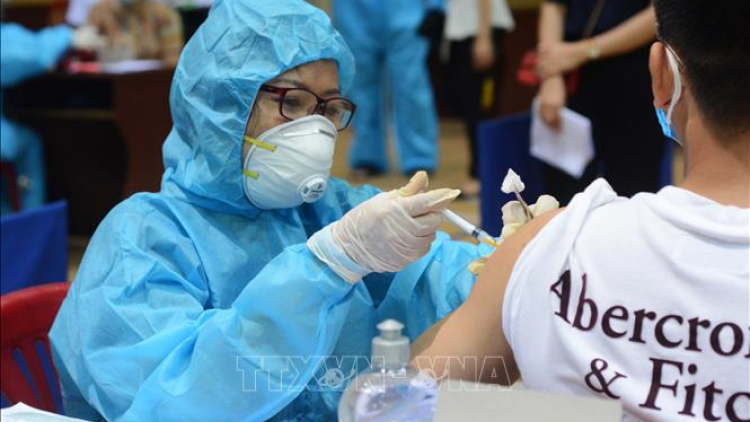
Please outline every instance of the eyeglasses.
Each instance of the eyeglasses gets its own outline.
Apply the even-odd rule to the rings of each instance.
[[[344,130],[350,123],[356,109],[356,105],[346,98],[338,97],[325,99],[304,88],[289,88],[277,87],[269,85],[262,85],[259,90],[279,95],[278,99],[273,99],[279,103],[279,113],[287,119],[293,120],[315,114],[319,114],[329,119],[336,127],[338,131]]]

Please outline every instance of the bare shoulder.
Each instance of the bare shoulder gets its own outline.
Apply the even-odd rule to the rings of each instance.
[[[432,328],[414,344],[415,356],[498,356],[502,357],[503,366],[496,368],[501,371],[507,371],[509,384],[515,381],[519,375],[513,354],[502,328],[503,303],[506,287],[516,261],[525,247],[561,211],[556,209],[533,220],[519,230],[510,238],[502,243],[493,254],[474,286],[468,299],[458,310]],[[470,374],[451,368],[450,373],[451,378],[476,380],[476,374]],[[497,382],[497,380],[481,380],[487,382]],[[456,342],[455,338],[461,338],[462,342]]]
[[[504,250],[504,252],[497,255],[506,258],[513,256],[517,259],[522,251],[552,219],[557,216],[560,212],[564,211],[564,208],[551,211],[533,219],[522,227],[517,233],[502,244],[498,251]],[[512,260],[515,264],[515,259]]]
[[[479,306],[483,308],[487,305],[492,309],[500,310],[507,285],[516,262],[525,248],[551,220],[565,209],[557,209],[534,219],[525,225],[511,237],[501,243],[497,250],[493,253],[478,279],[467,302],[477,302]]]

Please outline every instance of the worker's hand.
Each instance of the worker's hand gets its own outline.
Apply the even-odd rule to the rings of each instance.
[[[429,182],[426,172],[418,172],[408,184],[398,190],[380,194],[349,211],[332,229],[334,239],[354,261],[374,272],[395,272],[426,254],[429,250],[441,221],[440,211],[444,210],[461,192],[451,189],[441,189],[425,192]]]
[[[502,213],[503,229],[501,233],[501,241],[505,240],[516,233],[521,227],[531,220],[524,211],[520,202],[515,200],[507,203],[502,207]],[[541,195],[534,204],[528,206],[534,218],[538,217],[548,212],[559,208],[559,203],[553,196],[547,195]],[[473,261],[469,266],[469,271],[477,275],[482,271],[490,255]]]
[[[407,185],[397,190],[379,194],[354,208],[337,221],[315,234],[308,242],[308,246],[315,255],[348,281],[355,282],[368,272],[393,272],[398,271],[426,254],[429,250],[441,221],[441,213],[461,192],[451,189],[441,189],[426,191],[428,180],[426,172],[418,172]],[[342,265],[342,261],[332,249],[333,245],[327,240],[327,236],[361,269],[352,271],[352,266]]]
[[[539,116],[545,124],[558,131],[561,123],[560,116],[560,110],[565,106],[567,98],[565,82],[562,76],[557,76],[544,80],[541,84],[538,96],[539,110]]]
[[[520,202],[514,200],[505,204],[502,209],[502,213],[503,229],[501,233],[501,240],[505,240],[511,236],[531,219],[526,215]],[[529,209],[535,218],[550,211],[555,210],[559,208],[559,202],[552,195],[541,195],[535,204],[529,205]]]

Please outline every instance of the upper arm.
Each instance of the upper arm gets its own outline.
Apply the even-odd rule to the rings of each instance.
[[[76,279],[73,284],[80,310],[85,309],[87,313],[95,313],[99,316],[86,321],[92,336],[99,337],[113,331],[105,327],[128,326],[126,332],[133,336],[130,340],[137,342],[178,321],[197,320],[210,302],[210,293],[201,262],[192,240],[183,234],[178,225],[166,215],[141,205],[140,209],[122,206],[104,221],[92,239]],[[124,336],[111,340],[119,342],[127,340]]]
[[[487,364],[496,364],[503,378],[499,380],[488,379],[480,374],[469,371],[464,367],[454,365],[436,367],[433,361],[428,369],[447,374],[452,378],[489,381],[513,382],[518,376],[511,349],[502,331],[502,310],[506,289],[515,264],[524,249],[560,210],[556,210],[534,219],[517,232],[514,236],[503,242],[492,256],[479,277],[467,301],[455,312],[439,323],[418,339],[414,346],[418,366],[425,368],[425,357],[449,356],[453,358],[478,358],[480,369]]]

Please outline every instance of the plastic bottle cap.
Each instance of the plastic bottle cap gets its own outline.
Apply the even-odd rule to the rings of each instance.
[[[372,364],[373,368],[382,368],[389,369],[402,368],[409,365],[410,355],[410,344],[409,339],[401,334],[404,327],[402,323],[392,319],[386,319],[377,326],[381,334],[372,340]]]

